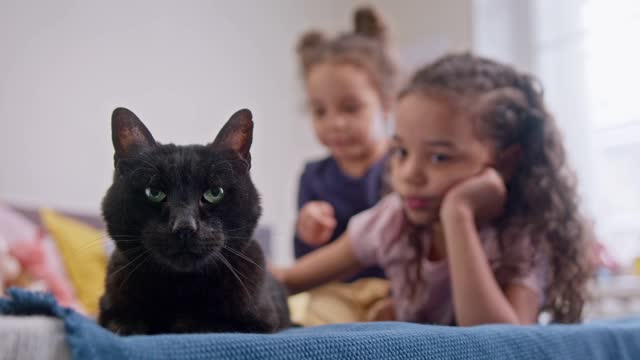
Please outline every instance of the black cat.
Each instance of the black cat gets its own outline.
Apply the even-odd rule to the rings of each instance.
[[[100,301],[99,324],[119,334],[146,334],[200,332],[250,332],[271,333],[290,326],[285,290],[265,270],[264,254],[252,237],[261,213],[260,200],[249,174],[253,125],[251,111],[242,109],[231,117],[211,144],[183,146],[158,144],[143,123],[130,110],[119,108],[113,112],[112,123],[115,169],[113,183],[104,197],[102,209],[108,232],[117,244],[108,267],[105,292]]]

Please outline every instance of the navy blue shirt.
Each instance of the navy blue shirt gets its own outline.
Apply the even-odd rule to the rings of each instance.
[[[331,237],[330,243],[344,233],[351,217],[374,206],[381,197],[385,159],[378,161],[360,178],[353,178],[344,173],[332,156],[319,161],[307,163],[300,179],[298,198],[298,211],[309,201],[325,201],[331,204],[334,209],[337,225]],[[298,258],[316,249],[304,243],[296,234],[294,241],[295,258]],[[378,267],[372,267],[364,270],[347,280],[351,281],[364,277],[385,277],[382,269]]]

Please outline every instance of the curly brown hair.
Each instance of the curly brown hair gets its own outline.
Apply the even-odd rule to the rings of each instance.
[[[353,32],[339,35],[334,38],[328,38],[320,31],[310,31],[304,34],[299,41],[296,49],[300,60],[302,74],[305,79],[315,65],[329,62],[340,64],[350,64],[367,72],[384,105],[388,105],[393,101],[397,90],[396,87],[397,67],[389,47],[387,28],[378,12],[368,6],[356,10],[353,17],[354,27]]]
[[[504,215],[496,222],[501,256],[497,263],[492,264],[498,282],[503,287],[513,278],[526,274],[542,259],[547,259],[550,272],[542,310],[550,312],[553,321],[563,323],[580,321],[585,299],[585,285],[590,273],[586,261],[586,253],[588,232],[578,207],[575,176],[568,166],[561,136],[554,119],[544,106],[542,89],[532,76],[518,72],[513,67],[470,54],[455,54],[445,56],[419,70],[405,89],[400,93],[400,97],[416,92],[445,99],[456,109],[468,113],[478,137],[491,141],[499,152],[518,144],[522,154],[515,171],[506,183],[508,193]],[[424,249],[416,248],[418,254]]]

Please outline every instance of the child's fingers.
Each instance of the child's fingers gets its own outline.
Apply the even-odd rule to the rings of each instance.
[[[318,234],[317,243],[318,245],[322,245],[327,243],[331,238],[332,232],[333,234],[333,229],[325,228]]]
[[[324,219],[310,223],[305,232],[306,238],[308,243],[312,245],[317,246],[324,244],[329,241],[334,230],[336,225],[334,219]]]
[[[336,220],[332,217],[322,216],[322,217],[314,219],[315,220],[312,226],[316,233],[323,233],[328,231],[331,232],[333,231],[337,224]]]
[[[319,212],[326,216],[329,216],[334,217],[335,215],[333,206],[330,203],[322,201],[318,201],[317,208]]]
[[[300,234],[301,239],[308,245],[316,247],[325,244],[330,238],[332,232],[328,231],[325,229],[318,229],[314,231],[313,230],[309,230],[302,234]]]
[[[315,232],[314,235],[314,244],[317,246],[322,245],[326,243],[330,240],[334,230],[335,226],[328,226],[322,225],[317,227]]]
[[[314,222],[318,223],[322,226],[332,228],[336,226],[336,222],[333,207],[327,203],[323,203],[311,209],[310,209],[309,213]]]
[[[323,229],[328,229],[332,230],[336,227],[337,223],[335,218],[332,216],[323,216],[317,219],[316,219],[319,225],[320,224],[321,225]]]
[[[315,201],[307,204],[300,213],[298,224],[298,234],[303,241],[309,245],[318,246],[323,244],[329,241],[337,224],[337,222],[334,216],[334,208],[327,202],[319,201]]]

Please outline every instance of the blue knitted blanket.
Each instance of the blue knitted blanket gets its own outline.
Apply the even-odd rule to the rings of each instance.
[[[396,322],[346,324],[294,329],[271,335],[251,334],[206,334],[139,336],[121,337],[104,330],[93,321],[71,310],[60,306],[48,295],[12,289],[9,298],[0,298],[0,313],[18,315],[44,314],[61,318],[64,322],[73,358],[77,360],[92,359],[316,359],[482,359],[517,359],[528,360],[551,359],[575,360],[592,359],[640,359],[640,318],[583,325],[516,326],[492,325],[464,328],[422,325]]]

